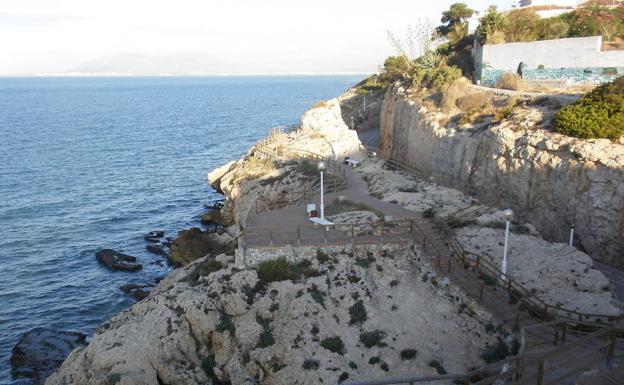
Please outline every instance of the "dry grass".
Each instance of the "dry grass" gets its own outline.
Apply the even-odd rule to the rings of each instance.
[[[520,76],[515,73],[509,72],[502,75],[500,79],[496,83],[496,88],[509,90],[520,91],[526,89],[526,85]]]
[[[323,108],[328,106],[328,104],[325,100],[321,100],[319,101],[313,105],[313,109],[319,108]]]
[[[446,112],[450,112],[456,107],[456,103],[459,98],[464,97],[467,93],[471,84],[471,82],[467,79],[462,77],[454,82],[449,86],[442,92],[441,103],[442,109]]]
[[[491,94],[483,92],[476,92],[471,94],[463,96],[457,99],[456,106],[462,111],[468,111],[476,109],[480,109],[482,110],[492,106],[493,102],[493,99]]]

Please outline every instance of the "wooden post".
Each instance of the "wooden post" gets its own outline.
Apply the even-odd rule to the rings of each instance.
[[[354,240],[354,225],[352,224],[350,225],[351,229],[351,241],[353,244]]]
[[[548,318],[548,305],[546,304],[544,305],[543,320],[547,320]]]
[[[301,243],[301,226],[297,226],[297,244],[300,245]]]
[[[511,291],[512,285],[512,281],[511,277],[508,276],[508,281],[507,290],[509,294]]]
[[[538,362],[537,379],[537,385],[543,385],[544,369],[544,362],[545,361],[541,360]]]
[[[561,340],[562,346],[565,343],[567,331],[567,322],[564,321],[562,325],[562,335]]]
[[[452,270],[452,258],[449,257],[448,262],[448,273],[450,274]]]
[[[413,219],[410,219],[410,233],[413,234],[414,230],[414,226]]]
[[[324,226],[324,231],[323,229],[324,235],[324,243],[328,243],[327,236],[327,228],[328,230],[327,226]]]
[[[384,240],[384,222],[381,222],[381,243],[383,246]]]
[[[476,269],[478,273],[480,266],[480,257],[478,254],[476,261]]]
[[[554,335],[554,343],[553,343],[555,346],[559,344],[559,330],[555,330]]]
[[[269,235],[270,241],[270,245],[273,246],[274,244],[273,236],[273,232],[271,229]]]
[[[423,235],[423,253],[427,254],[426,253],[426,237],[427,236]]]

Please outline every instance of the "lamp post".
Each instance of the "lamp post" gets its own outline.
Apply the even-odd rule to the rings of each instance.
[[[325,168],[326,170],[326,165],[324,161],[319,161],[317,165],[317,167],[320,172],[320,218],[324,220],[324,194],[323,175]]]
[[[507,271],[507,264],[508,244],[509,236],[510,222],[513,215],[513,211],[510,209],[506,209],[504,212],[504,216],[506,220],[505,240],[504,245],[504,249],[502,265],[502,278],[504,281]]]
[[[572,225],[570,228],[569,246],[573,246],[574,239],[575,225]]]

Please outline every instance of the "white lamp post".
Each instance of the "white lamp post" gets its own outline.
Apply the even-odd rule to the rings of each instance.
[[[326,165],[324,161],[319,161],[317,167],[320,172],[320,218],[324,220],[324,192],[323,177],[323,173],[326,168]]]
[[[573,246],[574,239],[575,225],[572,225],[570,228],[569,246]]]
[[[505,240],[504,245],[504,249],[502,265],[502,278],[504,281],[507,271],[507,264],[508,244],[509,236],[510,222],[513,215],[513,211],[510,209],[506,209],[504,212],[504,216],[506,220]]]

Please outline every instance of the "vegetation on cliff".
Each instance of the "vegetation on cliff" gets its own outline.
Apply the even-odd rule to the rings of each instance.
[[[590,3],[574,10],[554,17],[542,18],[537,14],[533,7],[517,9],[507,12],[499,12],[495,6],[490,7],[481,19],[481,25],[479,29],[479,37],[482,44],[496,44],[514,42],[524,42],[573,37],[602,36],[605,41],[613,42],[624,35],[624,3],[615,8],[605,6],[596,2]]]
[[[624,77],[620,77],[614,81],[600,86],[574,103],[561,109],[555,116],[555,130],[565,134],[581,138],[598,138],[619,139],[624,133]]]

